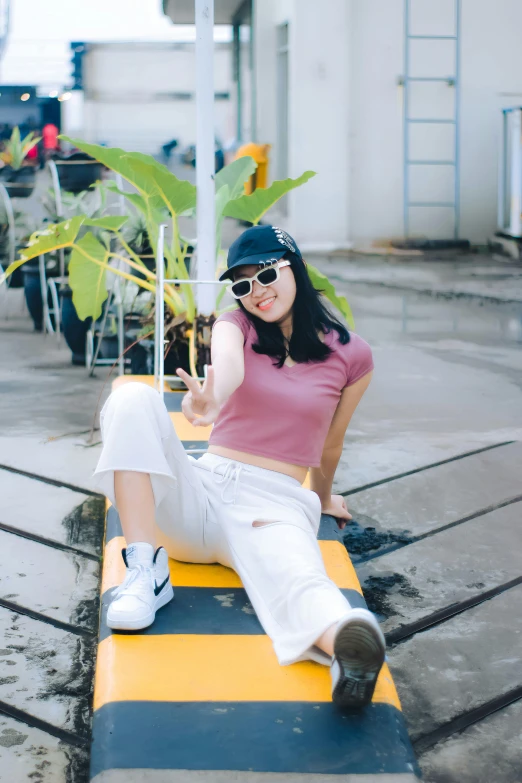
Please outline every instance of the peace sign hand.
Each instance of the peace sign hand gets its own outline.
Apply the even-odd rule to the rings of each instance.
[[[208,426],[216,420],[220,410],[220,406],[214,395],[214,370],[212,366],[208,366],[207,376],[201,387],[198,381],[190,376],[187,372],[180,368],[176,370],[177,375],[184,381],[189,391],[184,396],[182,402],[182,411],[189,422],[194,426]]]

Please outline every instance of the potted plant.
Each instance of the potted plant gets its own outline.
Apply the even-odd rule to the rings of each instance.
[[[0,160],[4,164],[0,170],[0,180],[7,190],[11,197],[26,198],[32,194],[35,186],[35,167],[26,161],[26,157],[30,150],[38,144],[40,137],[35,137],[32,131],[22,140],[18,126],[13,129],[10,139],[4,143],[4,150],[0,153]]]
[[[21,210],[13,209],[14,227],[14,253],[16,254],[25,244],[34,230],[35,226],[31,218]],[[5,212],[0,217],[0,263],[4,266],[10,255],[10,232],[9,221]],[[23,269],[18,269],[10,279],[10,287],[15,288],[19,288],[23,287]]]
[[[127,221],[127,217],[111,216],[92,218],[80,215],[53,226],[33,239],[30,245],[8,269],[6,276],[35,256],[60,248],[71,248],[69,278],[73,301],[80,319],[99,319],[107,294],[106,275],[116,274],[154,295],[156,288],[156,273],[148,269],[123,236],[121,229]],[[164,249],[166,277],[189,280],[186,260],[188,241],[181,238],[178,222],[180,216],[194,215],[196,205],[196,187],[189,182],[181,180],[151,156],[67,139],[128,181],[135,188],[134,192],[123,192],[124,197],[143,215],[150,243],[155,254],[159,224],[165,221],[165,210],[169,217],[168,241]],[[164,336],[171,351],[175,350],[180,360],[177,366],[188,366],[193,376],[203,376],[203,365],[210,363],[210,327],[217,316],[224,291],[223,285],[216,298],[214,312],[208,316],[197,313],[192,283],[182,283],[178,286],[165,285],[163,293],[165,304]],[[254,226],[281,197],[315,175],[310,170],[298,178],[275,182],[269,187],[245,196],[244,185],[257,166],[250,157],[241,157],[215,174],[216,254],[221,267],[224,253],[221,249],[221,227],[224,216],[249,221]],[[350,308],[345,298],[337,294],[327,277],[308,263],[307,269],[313,284],[352,322]],[[116,252],[113,244],[99,241],[92,229],[108,231],[120,246]],[[150,324],[143,325],[153,333],[153,313],[149,312]],[[123,262],[124,270],[110,265],[116,260]],[[119,192],[114,182],[109,189]],[[137,277],[139,271],[146,279]]]
[[[69,193],[76,194],[89,189],[94,184],[101,179],[103,166],[102,164],[91,156],[80,150],[76,150],[69,153],[56,152],[51,156],[57,168],[61,188]]]

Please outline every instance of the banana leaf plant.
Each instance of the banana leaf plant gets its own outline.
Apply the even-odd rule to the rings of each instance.
[[[121,230],[128,217],[110,216],[93,219],[85,215],[79,215],[34,233],[18,260],[9,266],[0,280],[0,284],[20,266],[33,258],[64,248],[70,248],[69,283],[73,293],[73,302],[80,319],[99,319],[107,294],[106,274],[116,274],[154,294],[156,287],[156,273],[148,269],[126,241]],[[167,278],[190,279],[185,261],[188,243],[180,234],[179,217],[195,215],[197,189],[190,182],[179,179],[150,155],[97,145],[65,137],[61,137],[88,154],[125,179],[133,188],[132,192],[120,191],[115,181],[107,184],[108,189],[124,196],[132,208],[143,215],[151,244],[155,254],[159,225],[167,220],[170,239],[164,249]],[[252,194],[244,195],[244,184],[255,170],[257,165],[251,157],[242,157],[223,168],[215,177],[216,257],[222,265],[221,230],[224,217],[231,217],[257,224],[282,196],[305,183],[315,174],[311,171],[304,172],[299,178],[277,181],[265,189],[256,189]],[[170,319],[189,327],[195,323],[197,316],[193,285],[182,283],[178,286],[165,285],[164,296]],[[337,294],[326,276],[309,264],[307,268],[313,283],[340,311],[349,323],[353,324],[350,308],[345,298]],[[216,300],[216,311],[225,292],[222,286]],[[121,253],[111,250],[115,244],[122,249]],[[102,242],[94,235],[104,231]],[[117,243],[110,243],[110,234],[117,239]]]

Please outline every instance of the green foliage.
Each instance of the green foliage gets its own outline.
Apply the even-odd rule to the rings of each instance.
[[[314,288],[323,292],[326,297],[339,311],[343,315],[351,329],[355,328],[353,316],[351,309],[345,297],[341,295],[337,294],[333,285],[328,278],[314,266],[307,262],[307,271]]]
[[[73,301],[80,318],[99,318],[107,295],[106,272],[119,275],[154,294],[156,281],[155,274],[147,270],[135,252],[147,237],[155,254],[159,225],[169,220],[169,243],[165,247],[166,273],[169,278],[189,279],[185,259],[188,241],[181,238],[177,219],[183,215],[193,215],[196,207],[196,187],[189,182],[181,180],[151,156],[98,145],[62,137],[124,178],[136,191],[121,191],[114,181],[98,187],[97,204],[87,198],[90,194],[65,198],[66,206],[73,215],[34,234],[16,262],[7,269],[4,279],[29,259],[64,248],[70,248],[69,280],[73,293]],[[315,173],[309,170],[297,178],[274,182],[270,187],[245,195],[243,187],[258,166],[251,157],[241,157],[223,168],[215,177],[216,257],[222,265],[224,253],[221,249],[221,236],[223,217],[228,216],[256,224],[281,197],[308,181]],[[166,285],[164,298],[174,317],[192,323],[196,313],[193,285],[187,283],[176,289]],[[314,286],[323,293],[353,327],[353,318],[346,298],[338,295],[327,277],[308,264],[308,272]],[[104,215],[106,190],[121,194],[131,206],[131,225],[122,231],[128,217]],[[217,295],[215,309],[219,306],[226,290],[223,285]],[[118,241],[122,253],[111,251],[113,237]],[[132,274],[133,270],[142,271],[145,279]],[[141,241],[128,245],[133,234]],[[118,259],[119,269],[111,263],[112,259]],[[124,261],[129,271],[120,267]],[[234,309],[235,304],[224,309]]]
[[[87,233],[74,245],[69,266],[69,283],[73,293],[73,302],[79,318],[83,320],[90,316],[96,321],[101,315],[102,305],[107,298],[106,277],[107,263],[109,259],[109,252],[91,233]]]
[[[28,153],[31,149],[39,143],[42,137],[35,137],[34,132],[30,132],[24,139],[21,139],[19,127],[15,126],[12,132],[10,139],[6,142],[4,151],[0,153],[0,158],[5,164],[10,166],[13,170],[17,170],[21,168]]]
[[[261,188],[256,189],[252,194],[242,196],[229,202],[226,206],[223,211],[224,216],[232,217],[241,220],[247,221],[256,225],[266,212],[283,196],[290,191],[307,182],[311,177],[315,176],[315,172],[311,171],[306,171],[298,178],[294,180],[289,178],[285,180],[275,181],[272,185],[265,189]]]
[[[237,159],[221,169],[215,176],[215,186],[216,194],[226,184],[229,188],[229,199],[234,200],[240,197],[244,191],[244,184],[255,171],[257,168],[257,164],[251,156],[245,156]]]

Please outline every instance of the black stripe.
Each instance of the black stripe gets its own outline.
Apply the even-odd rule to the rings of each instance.
[[[342,543],[341,536],[341,532],[338,528],[334,517],[327,515],[322,515],[321,518],[318,540],[335,540]],[[106,534],[106,543],[116,537],[123,535],[121,524],[118,513],[114,506],[110,506],[107,513]]]
[[[420,775],[401,713],[392,705],[374,704],[362,711],[341,714],[329,703],[287,702],[129,702],[108,703],[94,713],[91,777],[110,769],[151,769],[226,770],[280,773],[351,774],[415,774]]]
[[[174,392],[164,392],[164,400],[167,411],[172,412],[182,412],[181,403],[184,396],[187,392]]]
[[[126,632],[150,635],[183,634],[220,635],[259,635],[264,633],[262,628],[248,600],[248,596],[243,588],[194,587],[175,587],[175,597],[171,602],[158,611],[154,623],[148,628],[138,632]],[[100,642],[113,632],[106,626],[106,617],[112,591],[106,591],[102,598],[100,629]],[[340,590],[353,607],[366,608],[366,603],[362,595],[353,589]],[[116,634],[123,633],[117,630]]]
[[[185,450],[198,450],[200,453],[191,454],[190,456],[194,457],[195,459],[199,459],[203,454],[208,451],[208,441],[200,440],[201,441],[193,440],[183,440],[181,442]]]

